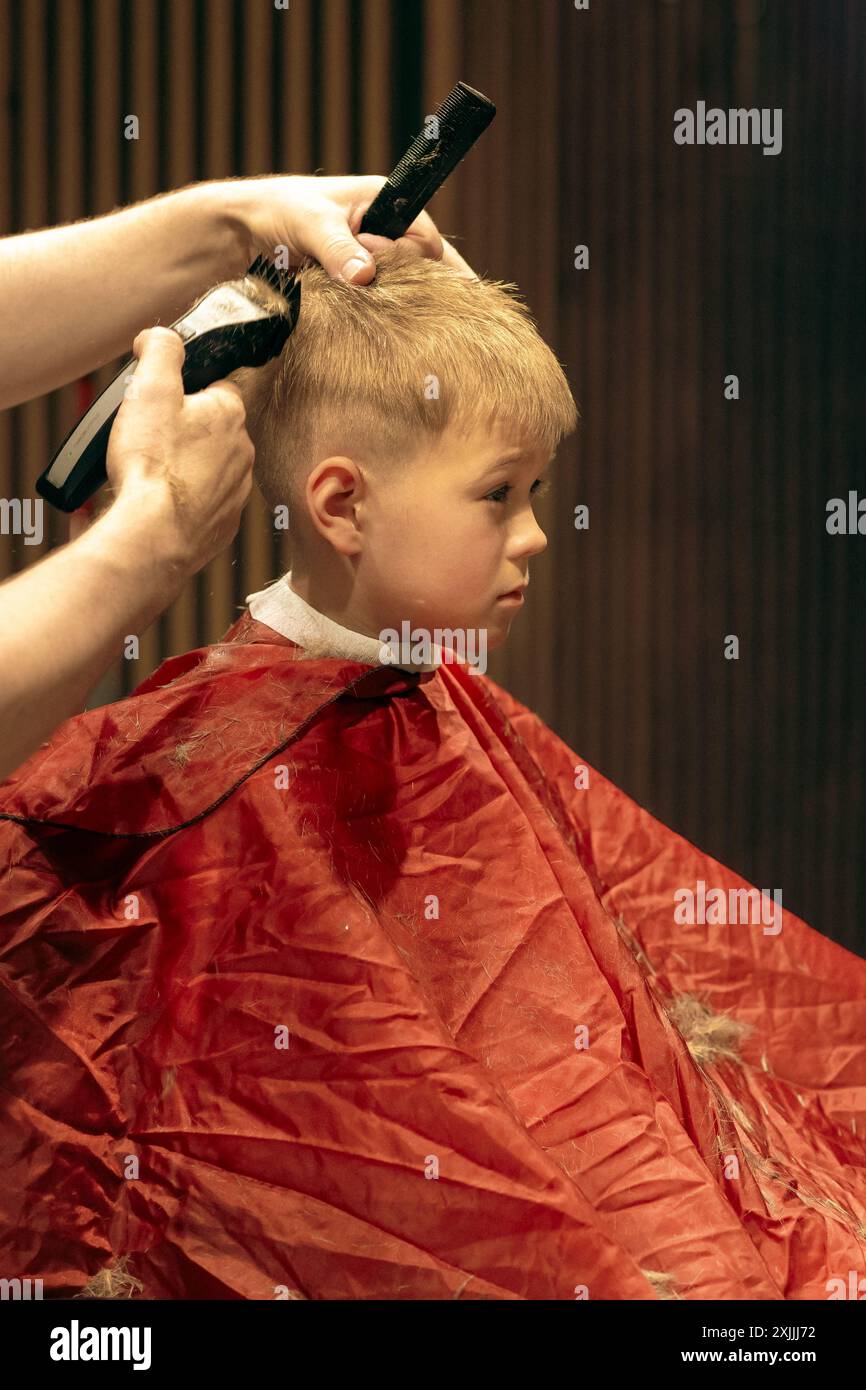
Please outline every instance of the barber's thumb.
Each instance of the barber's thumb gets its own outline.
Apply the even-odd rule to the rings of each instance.
[[[183,341],[178,333],[173,329],[160,326],[156,326],[139,331],[133,343],[133,352],[138,358],[145,354],[159,354],[163,356],[173,354],[175,358],[183,358]]]
[[[345,222],[322,222],[310,236],[310,252],[324,267],[332,278],[352,282],[368,283],[375,271],[375,263],[372,256],[352,236]]]
[[[339,278],[351,283],[368,283],[370,278],[369,271],[370,266],[375,267],[375,262],[371,256],[360,248],[358,243],[354,243],[348,257],[343,264],[339,272]]]
[[[135,397],[139,388],[151,381],[158,381],[164,385],[167,379],[176,383],[182,394],[182,380],[180,374],[184,359],[184,344],[179,334],[172,329],[159,326],[140,331],[133,342],[133,353],[139,359],[131,378],[128,394]]]

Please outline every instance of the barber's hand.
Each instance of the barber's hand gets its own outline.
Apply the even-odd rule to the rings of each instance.
[[[191,576],[229,545],[238,529],[242,509],[250,493],[255,450],[245,427],[245,408],[239,388],[224,380],[190,395],[184,395],[181,371],[184,358],[184,343],[175,331],[159,327],[140,332],[133,346],[138,362],[111,432],[107,456],[107,473],[119,504],[149,517],[155,552],[179,571]]]
[[[292,267],[311,255],[332,277],[367,285],[375,276],[375,262],[370,254],[396,244],[406,246],[417,254],[442,261],[469,278],[478,278],[463,258],[439,232],[430,216],[423,210],[403,235],[396,241],[366,233],[356,235],[364,215],[387,179],[384,175],[354,176],[278,176],[232,181],[219,185],[222,195],[246,229],[250,262],[261,252],[273,259],[276,246],[287,246]]]

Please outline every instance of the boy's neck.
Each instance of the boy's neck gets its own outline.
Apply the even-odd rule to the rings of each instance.
[[[309,658],[350,660],[375,666],[383,665],[383,643],[378,636],[369,635],[322,611],[294,587],[293,575],[291,570],[264,590],[246,597],[251,616],[305,650]],[[392,655],[384,659],[385,664],[409,671],[434,672],[442,659],[441,653],[401,652],[396,657],[391,646]]]
[[[372,631],[369,626],[358,620],[345,605],[340,606],[328,590],[328,585],[308,572],[301,571],[297,573],[292,568],[285,577],[290,589],[307,603],[310,608],[342,627],[366,637],[379,639],[379,630]]]

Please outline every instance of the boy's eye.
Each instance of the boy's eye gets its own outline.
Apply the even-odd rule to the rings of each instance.
[[[498,503],[505,502],[508,494],[512,489],[512,484],[505,483],[484,498],[486,500]],[[550,479],[541,480],[537,478],[530,489],[531,495],[543,495],[549,490],[550,484]]]

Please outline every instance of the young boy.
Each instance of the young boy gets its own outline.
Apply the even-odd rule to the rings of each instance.
[[[866,1251],[866,966],[652,818],[484,674],[482,655],[505,641],[545,540],[531,502],[577,412],[561,369],[513,289],[391,251],[380,257],[372,286],[339,285],[316,267],[303,273],[301,320],[279,361],[241,375],[261,487],[273,507],[289,507],[293,570],[257,596],[220,644],[168,660],[128,701],[75,718],[3,788],[0,839],[10,867],[0,894],[4,1094],[0,1138],[4,1171],[0,1275],[40,1276],[50,1294],[136,1292],[145,1298],[845,1298]]]

